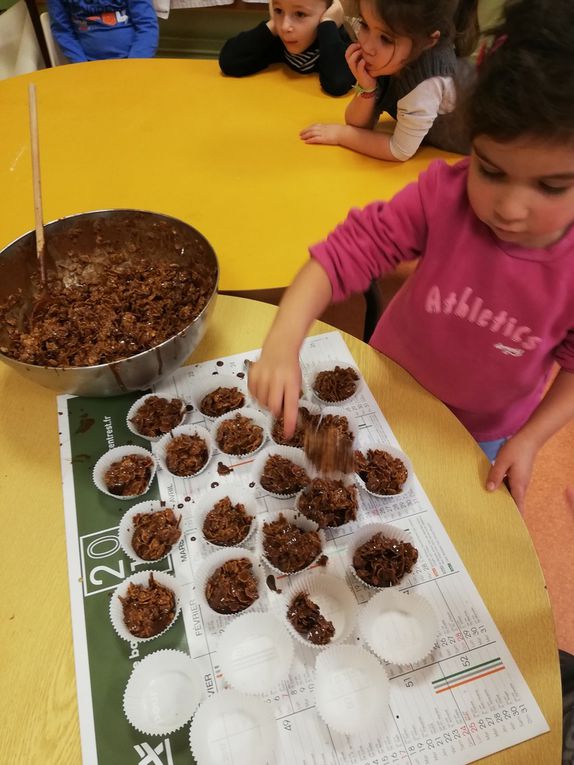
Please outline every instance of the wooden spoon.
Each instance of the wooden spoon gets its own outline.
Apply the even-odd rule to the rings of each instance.
[[[36,92],[35,84],[28,85],[28,97],[32,162],[34,209],[36,240],[36,249],[41,283],[45,290],[47,285],[46,266],[46,250],[43,221],[40,166]]]

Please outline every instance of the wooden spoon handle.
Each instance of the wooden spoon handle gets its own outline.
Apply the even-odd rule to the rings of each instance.
[[[45,243],[43,221],[40,168],[38,127],[36,97],[36,88],[34,84],[29,84],[28,89],[29,114],[30,122],[30,132],[32,159],[34,210],[36,238],[36,247],[38,262],[40,270],[41,284],[46,285],[45,248]]]

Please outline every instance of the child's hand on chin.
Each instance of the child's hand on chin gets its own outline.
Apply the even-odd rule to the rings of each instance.
[[[310,126],[302,130],[299,135],[304,142],[310,144],[318,144],[339,145],[341,133],[344,126],[337,124],[322,124],[318,123]]]
[[[511,494],[520,512],[523,512],[526,491],[531,477],[534,460],[538,450],[532,442],[518,433],[504,444],[499,451],[495,461],[488,473],[486,484],[487,490],[493,491],[499,487],[503,480],[507,477]]]
[[[345,57],[350,70],[355,77],[359,85],[366,90],[370,90],[376,87],[378,81],[368,73],[366,69],[366,64],[363,57],[361,46],[357,43],[353,43],[346,49]]]

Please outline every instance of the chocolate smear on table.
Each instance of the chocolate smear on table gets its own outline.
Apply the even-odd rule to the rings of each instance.
[[[160,633],[175,619],[176,607],[175,595],[173,591],[155,581],[153,573],[150,573],[148,587],[142,584],[129,583],[126,596],[119,596],[123,609],[124,622],[130,633],[137,637],[148,638]]]
[[[267,491],[279,495],[294,495],[306,486],[307,486],[310,480],[304,468],[298,465],[287,458],[276,454],[272,454],[266,459],[260,480],[261,486]]]
[[[169,399],[152,395],[141,404],[130,421],[139,434],[152,438],[162,436],[180,424],[185,413],[185,407],[184,402],[177,398]]]
[[[227,475],[233,472],[233,468],[228,466],[224,463],[220,461],[219,461],[217,465],[217,473],[222,476]]]
[[[369,450],[365,454],[357,450],[354,457],[356,472],[364,482],[367,489],[374,493],[382,495],[395,495],[401,493],[408,476],[407,468],[402,461],[383,450]]]
[[[240,503],[233,504],[229,497],[224,497],[216,503],[210,511],[206,514],[203,525],[203,532],[206,539],[213,544],[220,546],[232,546],[240,544],[248,535],[253,519],[245,510],[245,506]]]
[[[247,454],[256,450],[262,444],[264,437],[263,429],[250,418],[237,413],[236,415],[220,423],[217,429],[216,440],[218,447],[224,452],[228,454],[239,455]]]
[[[170,507],[159,511],[136,514],[133,519],[134,530],[132,537],[132,546],[137,555],[144,560],[151,561],[158,560],[168,553],[181,536],[181,514],[178,518]]]
[[[356,549],[353,557],[353,566],[359,578],[368,584],[377,587],[390,587],[398,584],[404,575],[410,573],[418,558],[418,551],[411,543],[384,536],[380,531]]]
[[[299,593],[291,602],[287,612],[287,617],[294,628],[303,638],[316,645],[326,645],[331,641],[335,634],[335,628],[332,622],[327,620],[321,613],[318,605],[312,601],[306,593]]]
[[[316,559],[321,552],[321,542],[317,531],[312,530],[306,531],[291,523],[281,513],[275,521],[263,523],[263,547],[265,555],[270,564],[284,573],[294,573],[307,567]]]
[[[138,454],[129,454],[124,456],[118,461],[111,464],[104,474],[104,482],[109,492],[117,496],[135,496],[143,494],[147,489],[150,480],[153,464],[151,457]]]
[[[351,367],[344,368],[336,365],[333,370],[326,370],[318,373],[313,383],[313,390],[320,399],[327,402],[335,402],[342,401],[350,397],[355,393],[359,379],[357,372]]]
[[[253,572],[253,566],[248,558],[240,558],[227,561],[210,576],[205,586],[205,596],[208,603],[213,610],[221,614],[231,614],[243,611],[253,604],[259,597],[257,580]]]
[[[244,394],[236,387],[218,387],[203,397],[199,406],[200,411],[205,415],[212,417],[218,417],[230,411],[244,406],[245,402]]]
[[[340,526],[355,520],[358,507],[356,487],[352,484],[348,485],[339,480],[320,478],[314,478],[298,498],[297,507],[306,517],[317,523],[320,528],[335,527]]]
[[[168,470],[175,475],[184,477],[193,475],[199,472],[205,465],[208,459],[209,454],[207,445],[204,439],[197,435],[182,434],[170,440],[166,448],[165,455],[165,459]]]

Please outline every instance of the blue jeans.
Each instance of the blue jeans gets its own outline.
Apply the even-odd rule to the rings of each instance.
[[[491,463],[493,463],[500,449],[508,439],[506,438],[502,438],[492,441],[486,441],[478,442],[478,444],[483,451],[486,455]]]

